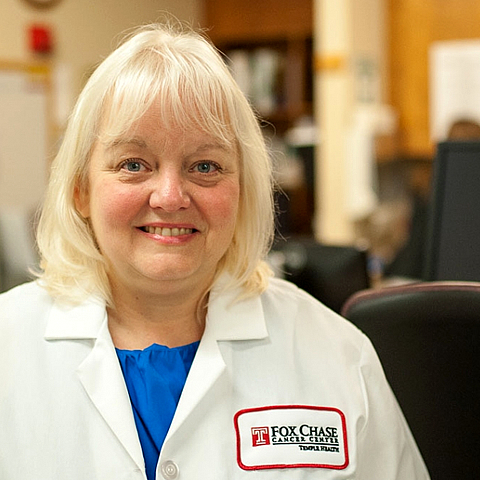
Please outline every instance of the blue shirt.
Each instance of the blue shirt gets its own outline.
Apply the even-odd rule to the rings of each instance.
[[[200,342],[195,342],[191,344],[174,348],[154,344],[144,350],[116,350],[121,366],[129,394],[140,441],[142,448],[146,466],[146,472],[148,480],[154,480],[157,463],[162,446],[170,426],[188,374]]]

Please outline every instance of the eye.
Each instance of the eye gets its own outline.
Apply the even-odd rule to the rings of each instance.
[[[203,174],[207,174],[216,172],[220,170],[220,166],[214,162],[210,161],[201,161],[194,165],[193,170]]]
[[[134,173],[143,171],[146,168],[140,160],[134,159],[129,159],[121,164],[120,168],[123,170]]]

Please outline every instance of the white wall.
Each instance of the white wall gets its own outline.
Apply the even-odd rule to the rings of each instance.
[[[54,54],[50,57],[52,61],[62,64],[67,63],[72,67],[74,88],[77,93],[82,83],[82,78],[101,57],[109,53],[117,43],[120,33],[139,24],[149,23],[158,19],[163,12],[167,11],[181,19],[198,25],[202,14],[202,0],[62,0],[55,6],[47,10],[34,8],[24,0],[0,0],[0,60],[28,61],[31,57],[28,50],[27,28],[34,23],[45,24],[52,29],[56,46]]]
[[[48,162],[55,150],[54,144],[60,135],[68,115],[87,77],[98,62],[115,48],[126,30],[138,25],[154,22],[167,12],[182,20],[197,26],[201,25],[203,0],[60,0],[58,4],[49,9],[37,9],[24,0],[0,0],[0,108],[3,112],[0,127],[0,207],[31,209],[40,204],[48,173]],[[20,82],[12,82],[9,78],[10,74],[19,75],[18,66],[40,61],[48,61],[52,74],[53,82],[50,90],[28,85],[23,88],[18,86]],[[29,51],[28,30],[32,24],[45,25],[52,31],[54,42],[54,51],[45,58],[36,56]],[[64,79],[59,84],[54,80],[58,78]],[[16,67],[9,71],[11,65]]]

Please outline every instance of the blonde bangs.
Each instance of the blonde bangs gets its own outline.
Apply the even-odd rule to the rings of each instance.
[[[132,127],[147,111],[154,104],[158,110],[161,121],[161,127],[168,130],[177,127],[200,130],[216,138],[220,143],[232,147],[235,141],[235,136],[231,110],[235,104],[229,93],[230,86],[225,89],[225,72],[215,72],[202,63],[197,63],[191,58],[170,52],[166,45],[162,51],[157,45],[139,52],[125,64],[123,69],[117,74],[104,100],[101,114],[102,122],[102,136],[112,140],[125,136]]]

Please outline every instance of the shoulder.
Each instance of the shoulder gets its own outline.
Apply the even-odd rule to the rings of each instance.
[[[9,371],[19,371],[23,368],[20,364],[25,357],[22,352],[29,351],[28,358],[33,362],[38,361],[37,351],[43,344],[44,334],[51,309],[54,301],[42,287],[36,282],[30,282],[14,288],[0,295],[0,360],[1,366],[8,364]],[[4,377],[5,371],[0,368],[0,375]]]
[[[355,335],[359,335],[359,330],[350,322],[342,317],[305,291],[301,289],[292,283],[282,279],[273,278],[265,292],[261,296],[263,306],[266,314],[272,314],[282,317],[288,317],[297,321],[319,323],[326,325],[331,325],[339,329],[343,329],[350,332]]]
[[[49,308],[53,303],[53,299],[41,285],[38,281],[23,284],[1,294],[0,295],[0,318],[6,315],[24,314],[30,311],[35,312],[37,315],[43,308]]]
[[[1,294],[0,295],[0,331],[4,339],[7,338],[16,331],[35,330],[35,326],[43,324],[42,319],[46,318],[54,302],[52,298],[40,285],[37,281],[21,285]]]
[[[361,355],[361,351],[365,346],[366,337],[357,327],[326,306],[306,292],[290,282],[280,279],[272,278],[267,289],[261,296],[265,318],[269,331],[281,330],[289,335],[308,343],[316,342],[318,346],[325,344],[325,348],[333,348],[339,351],[351,349]]]

